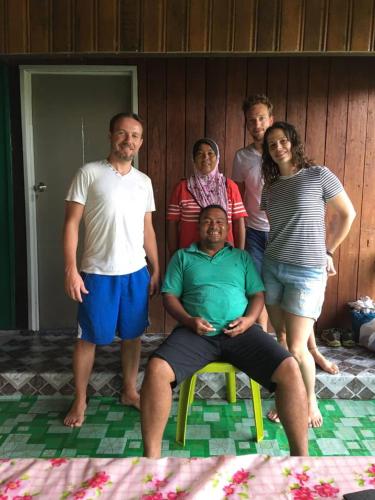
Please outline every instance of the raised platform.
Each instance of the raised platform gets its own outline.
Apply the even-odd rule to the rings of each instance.
[[[0,332],[0,395],[73,395],[74,389],[72,370],[72,355],[75,336],[74,332],[44,333],[35,333],[27,331],[15,332]],[[375,354],[359,346],[352,348],[329,348],[321,345],[320,349],[328,358],[336,362],[340,370],[339,375],[333,375],[317,370],[316,391],[319,398],[359,399],[366,400],[375,399]],[[89,395],[115,396],[120,393],[122,381],[121,375],[119,342],[115,341],[112,345],[97,348],[96,360],[88,391]],[[197,380],[196,397],[204,399],[215,398],[225,398],[225,385],[224,376],[220,374],[206,374]],[[142,383],[144,368],[150,355],[164,338],[164,334],[151,334],[143,336],[141,364],[138,380],[138,386]],[[240,373],[237,382],[237,393],[239,398],[250,398],[247,377]],[[271,397],[265,389],[262,394],[263,398]]]

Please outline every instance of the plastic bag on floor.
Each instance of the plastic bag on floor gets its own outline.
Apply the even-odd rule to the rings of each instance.
[[[360,328],[359,337],[359,344],[368,349],[375,352],[375,319],[363,324]]]

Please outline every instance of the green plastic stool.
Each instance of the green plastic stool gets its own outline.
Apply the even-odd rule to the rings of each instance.
[[[205,373],[226,373],[226,387],[227,399],[229,403],[236,403],[236,373],[240,371],[236,367],[229,363],[223,362],[214,362],[208,364],[200,370],[196,371],[193,375],[182,382],[180,386],[177,420],[176,437],[177,442],[185,446],[187,419],[189,408],[193,402],[197,375]],[[260,387],[258,383],[250,378],[250,388],[252,393],[254,416],[256,432],[256,442],[260,442],[263,439],[264,435]]]

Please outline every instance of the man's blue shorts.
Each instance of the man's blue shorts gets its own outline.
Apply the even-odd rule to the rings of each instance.
[[[78,315],[78,337],[98,345],[111,344],[116,334],[123,340],[133,339],[141,335],[149,324],[148,317],[148,308],[150,276],[146,266],[140,270],[130,274],[114,276],[82,273],[82,277],[86,288],[90,293],[82,294],[83,302],[79,304]]]
[[[261,231],[254,229],[250,227],[246,227],[246,239],[245,248],[250,254],[252,258],[258,272],[259,276],[262,276],[262,268],[265,249],[268,242],[269,232],[265,231]]]

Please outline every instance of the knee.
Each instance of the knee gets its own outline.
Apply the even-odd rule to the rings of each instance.
[[[284,384],[291,385],[294,383],[301,383],[303,386],[303,381],[301,373],[298,362],[292,357],[288,357],[282,361],[273,374],[272,380],[277,384]]]
[[[307,345],[303,346],[297,346],[291,345],[290,347],[289,345],[289,350],[299,364],[303,361],[304,358],[309,352],[307,348]]]
[[[174,372],[168,362],[161,358],[155,356],[150,359],[147,365],[145,373],[145,383],[148,379],[158,383],[166,382],[171,383],[175,380]]]

